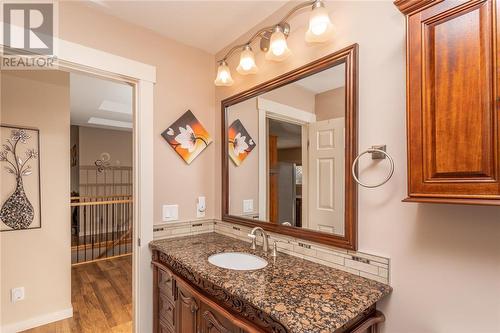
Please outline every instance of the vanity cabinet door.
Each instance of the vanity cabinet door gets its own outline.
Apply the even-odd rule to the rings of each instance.
[[[176,302],[175,306],[177,315],[176,316],[176,332],[181,333],[198,333],[199,302],[199,299],[187,288],[181,283],[177,281],[176,286]]]
[[[407,17],[407,87],[408,197],[405,201],[500,205],[500,96],[498,66],[500,36],[496,21],[500,12],[497,0],[481,0],[408,1],[400,0],[395,2]]]

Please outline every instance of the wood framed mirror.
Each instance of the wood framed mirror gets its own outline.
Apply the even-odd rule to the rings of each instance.
[[[357,250],[357,187],[352,177],[351,166],[357,155],[358,137],[358,45],[354,44],[222,101],[222,220],[250,227],[260,226],[268,231],[351,250]]]

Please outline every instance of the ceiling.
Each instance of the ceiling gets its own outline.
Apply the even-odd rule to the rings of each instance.
[[[150,29],[167,37],[214,54],[221,50],[274,12],[287,2],[283,0],[269,1],[264,0],[240,1],[127,1],[91,0],[84,3],[106,13],[120,18],[131,23]]]
[[[132,127],[132,87],[126,84],[81,74],[70,73],[70,90],[71,124],[73,125],[131,131]]]
[[[336,66],[329,69],[310,76],[296,82],[294,84],[303,88],[315,94],[323,93],[323,92],[345,86],[345,64],[340,65]]]

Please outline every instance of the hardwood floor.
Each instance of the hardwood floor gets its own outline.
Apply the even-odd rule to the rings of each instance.
[[[74,317],[25,331],[25,333],[65,333],[69,332],[96,333],[132,333],[132,256],[126,256],[77,266],[72,268],[72,292],[73,316]]]

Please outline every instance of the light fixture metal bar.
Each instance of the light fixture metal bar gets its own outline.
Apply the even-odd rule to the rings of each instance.
[[[294,7],[276,24],[262,28],[252,35],[247,42],[235,46],[230,49],[223,58],[217,61],[219,64],[227,60],[231,56],[232,56],[234,52],[246,46],[251,44],[255,39],[262,36],[267,33],[271,33],[276,25],[281,25],[285,26],[285,25],[289,26],[287,21],[291,18],[291,16],[301,9],[311,6],[318,2],[321,2],[321,0],[309,0]],[[286,32],[285,35],[289,35]]]

